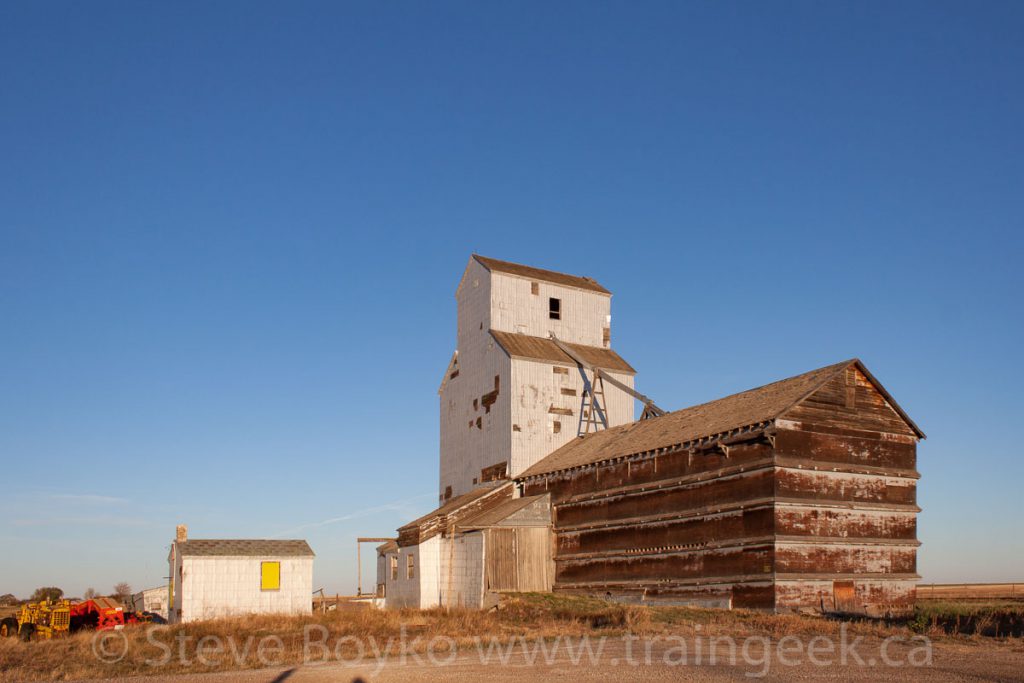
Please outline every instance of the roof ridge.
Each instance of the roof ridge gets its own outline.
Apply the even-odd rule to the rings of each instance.
[[[542,280],[556,284],[612,295],[610,291],[605,288],[592,277],[573,274],[484,256],[473,252],[470,259],[475,260],[488,270],[500,272],[526,278]]]
[[[683,409],[694,408],[724,400],[752,392],[763,390],[779,384],[788,382],[824,371],[831,371],[811,389],[807,391],[798,399],[794,401],[776,414],[777,417],[805,400],[838,374],[854,363],[860,363],[856,357],[848,360],[824,366],[765,384],[721,397],[717,399]]]
[[[683,408],[649,420],[635,421],[600,431],[568,442],[527,469],[520,477],[554,472],[663,448],[672,444],[711,436],[755,424],[777,419],[805,400],[847,368],[854,365],[867,376],[895,410],[919,436],[924,435],[879,383],[870,374],[859,359],[852,358],[729,395]]]

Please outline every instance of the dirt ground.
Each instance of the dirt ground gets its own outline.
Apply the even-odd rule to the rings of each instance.
[[[777,642],[768,645],[772,656],[766,660],[763,649],[751,650],[751,656],[758,664],[723,661],[679,664],[673,657],[672,644],[655,644],[648,653],[638,646],[630,653],[623,642],[608,642],[599,661],[575,661],[566,650],[546,661],[525,663],[522,648],[516,648],[506,665],[496,661],[482,665],[478,652],[461,650],[452,660],[440,665],[427,661],[389,661],[380,666],[372,662],[367,665],[329,664],[250,671],[111,679],[128,683],[342,683],[360,680],[370,683],[415,683],[431,681],[486,681],[490,683],[526,683],[552,680],[581,681],[656,681],[660,680],[725,681],[827,680],[832,681],[1024,681],[1024,642],[943,642],[933,644],[931,662],[920,666],[904,663],[900,666],[889,666],[874,659],[882,641],[866,640],[857,648],[863,664],[850,657],[846,662],[820,666],[802,657],[783,656],[784,663],[775,654]],[[891,661],[900,660],[913,645],[907,644],[892,648],[888,654]]]

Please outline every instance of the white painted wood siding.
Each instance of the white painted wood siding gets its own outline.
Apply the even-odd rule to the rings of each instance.
[[[575,366],[567,366],[569,374],[554,374],[551,363],[509,358],[490,335],[490,329],[547,338],[552,332],[564,341],[607,349],[605,329],[610,329],[610,295],[486,270],[477,260],[471,258],[456,292],[457,308],[457,377],[446,376],[439,391],[440,433],[439,501],[443,502],[449,487],[452,496],[463,494],[480,485],[482,469],[505,462],[510,476],[518,474],[576,436],[583,383]],[[611,427],[634,420],[634,399],[611,386],[606,387],[606,407]],[[561,320],[549,318],[549,299],[553,297],[561,300]],[[482,397],[494,390],[498,377],[498,397],[489,410],[482,405]],[[551,415],[551,406],[572,410],[572,415]],[[632,387],[633,376],[614,374],[617,379]],[[560,421],[560,431],[555,434],[552,423]],[[576,392],[568,396],[563,390]]]
[[[553,332],[563,341],[602,348],[607,348],[603,341],[605,328],[610,327],[611,301],[610,295],[499,273],[492,273],[490,288],[490,317],[491,329],[546,338]],[[549,315],[549,298],[559,298],[561,311],[559,320],[552,320]],[[532,294],[532,286],[536,281],[539,294]]]
[[[228,557],[184,556],[180,561],[179,586],[174,601],[182,613],[176,621],[187,622],[253,614],[310,614],[312,610],[312,581],[313,557]],[[280,590],[261,591],[261,563],[265,561],[280,561]]]
[[[583,386],[583,381],[577,367],[520,359],[512,359],[512,438],[510,475],[514,477],[577,436]],[[605,408],[610,427],[632,422],[635,418],[635,401],[631,396],[610,385],[605,385]],[[625,374],[609,373],[616,379],[630,387],[634,387],[633,376]],[[573,411],[571,416],[550,412],[552,407]],[[555,367],[568,369],[568,373],[555,373]],[[560,423],[560,430],[555,433],[554,422]]]

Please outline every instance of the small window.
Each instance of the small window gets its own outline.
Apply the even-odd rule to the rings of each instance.
[[[561,432],[561,422],[556,420],[552,422],[552,433],[557,434]]]
[[[531,291],[532,295],[539,295],[539,283],[537,282],[531,282]]]
[[[398,580],[398,559],[397,555],[392,555],[389,557],[390,567],[390,576],[392,581]]]
[[[266,561],[261,563],[261,591],[276,591],[280,590],[280,561]]]
[[[549,298],[549,318],[555,320],[561,320],[561,304],[560,299],[551,297],[553,298]]]
[[[409,554],[407,557],[407,578],[411,579],[415,578],[414,554]]]

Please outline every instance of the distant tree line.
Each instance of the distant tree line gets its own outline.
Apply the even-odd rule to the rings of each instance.
[[[14,606],[26,602],[56,601],[62,599],[65,595],[63,589],[54,586],[38,587],[27,600],[20,600],[14,595],[10,593],[0,595],[0,606]],[[126,582],[120,582],[114,586],[113,591],[105,596],[124,602],[131,598],[133,592],[131,586]],[[83,593],[83,599],[91,599],[102,596],[94,589],[90,587]]]

